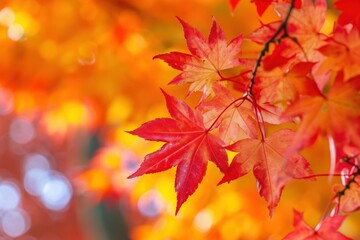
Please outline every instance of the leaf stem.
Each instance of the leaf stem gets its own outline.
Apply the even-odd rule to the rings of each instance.
[[[243,100],[242,101],[240,104],[241,105],[247,98],[248,97],[244,96],[243,97],[236,99],[229,104],[227,104],[229,105],[222,110],[222,111],[217,117],[211,125],[206,131],[207,132],[211,131],[212,129],[223,114],[233,105],[239,101]]]
[[[338,215],[339,214],[340,206],[340,202],[341,198],[350,187],[351,183],[356,183],[356,177],[360,175],[360,167],[354,163],[350,162],[352,159],[356,159],[360,154],[350,157],[346,157],[342,159],[342,161],[347,163],[352,166],[356,166],[356,170],[352,173],[348,174],[316,174],[299,178],[296,179],[304,179],[323,176],[341,176],[339,177],[346,176],[351,176],[351,178],[346,184],[342,190],[337,192],[329,201],[326,206],[323,213],[321,218],[318,224],[315,228],[315,231],[318,231],[323,223],[329,212],[330,206],[334,203],[337,198],[338,200],[336,206],[335,204],[334,212],[330,212],[330,216],[334,214]]]
[[[321,218],[318,224],[315,228],[314,230],[317,231],[319,230],[326,217],[328,214],[330,208],[336,198],[336,195],[332,197],[327,204],[325,208]]]
[[[253,105],[255,109],[256,118],[259,128],[261,135],[262,140],[265,140],[265,129],[263,117],[261,112],[256,102],[256,101],[255,97],[254,100]],[[259,117],[260,115],[261,120],[260,122]],[[261,121],[262,125],[260,123]]]
[[[221,79],[219,80],[222,81],[229,81],[236,82],[238,81],[234,81],[238,78],[246,74],[252,72],[249,70],[245,71],[244,71],[240,73],[239,74],[234,76],[228,77],[223,76],[220,71],[217,72]]]
[[[296,178],[295,176],[295,179],[300,179],[298,180],[304,179],[308,179],[318,177],[322,177],[337,176],[335,177],[349,176],[348,174],[344,174],[338,173],[339,174],[333,173],[335,174],[324,173],[320,173],[322,174],[316,174],[303,177]]]

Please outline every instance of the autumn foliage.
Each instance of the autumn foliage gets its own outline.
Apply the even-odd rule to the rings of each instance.
[[[245,37],[241,34],[228,42],[223,31],[214,18],[208,38],[183,20],[179,18],[190,53],[172,52],[158,55],[153,58],[162,60],[181,73],[168,83],[173,84],[186,84],[188,88],[187,96],[200,92],[199,102],[193,109],[183,101],[164,93],[167,108],[172,118],[159,118],[148,122],[130,133],[149,140],[167,142],[160,149],[146,156],[139,168],[130,178],[166,170],[176,165],[175,188],[177,195],[176,214],[184,202],[197,190],[205,175],[208,161],[213,162],[224,175],[219,184],[232,181],[245,175],[251,171],[256,179],[259,193],[267,202],[271,217],[279,203],[283,189],[294,179],[314,180],[327,174],[316,174],[311,171],[309,164],[299,151],[312,145],[319,136],[328,139],[331,155],[329,176],[340,176],[345,179],[342,186],[338,185],[334,188],[334,196],[324,211],[323,217],[314,229],[305,224],[300,213],[295,210],[294,231],[284,238],[289,239],[348,239],[337,231],[345,217],[343,214],[358,210],[360,203],[359,187],[360,111],[360,78],[357,52],[360,39],[358,25],[358,20],[348,2],[339,0],[334,4],[342,13],[331,34],[321,32],[327,10],[327,4],[325,0],[284,1],[255,1],[258,14],[262,15],[267,8],[272,6],[281,19],[274,22],[266,23]],[[255,42],[263,46],[255,58],[243,57],[241,46],[244,40]],[[239,1],[230,1],[233,12]],[[236,152],[235,157],[228,159],[228,151]],[[277,131],[270,133],[268,129],[277,125]]]
[[[2,0],[0,7],[0,239],[152,240],[165,239],[179,240],[300,239],[360,239],[360,21],[358,0],[136,0]]]

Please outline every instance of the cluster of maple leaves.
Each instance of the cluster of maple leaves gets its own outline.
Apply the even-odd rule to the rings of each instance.
[[[176,214],[189,196],[195,192],[205,175],[208,161],[213,162],[224,175],[219,184],[237,179],[252,171],[257,181],[259,193],[267,201],[271,216],[279,201],[283,188],[294,179],[315,179],[316,175],[311,170],[307,161],[297,151],[313,144],[319,135],[328,137],[331,149],[334,169],[328,175],[341,175],[344,184],[334,186],[335,197],[331,200],[336,206],[332,212],[323,218],[314,230],[303,221],[301,213],[295,211],[294,230],[285,239],[303,239],[312,237],[322,239],[349,239],[337,231],[345,217],[340,214],[360,210],[360,169],[359,165],[360,139],[360,26],[359,17],[350,2],[359,5],[357,0],[348,1],[342,0],[336,1],[335,6],[341,13],[331,35],[326,35],[320,32],[325,20],[327,9],[326,0],[279,1],[275,0],[253,0],[260,16],[271,4],[281,20],[265,24],[246,36],[240,35],[228,42],[222,29],[213,18],[208,40],[196,29],[179,18],[190,53],[172,52],[155,56],[181,72],[169,83],[174,84],[189,84],[188,95],[201,91],[202,97],[198,105],[193,109],[183,101],[169,95],[163,91],[171,118],[159,118],[146,123],[130,133],[148,140],[165,142],[162,148],[146,156],[140,167],[130,178],[166,170],[176,166],[175,189],[177,193]],[[257,57],[252,59],[242,57],[241,48],[243,40],[252,41],[263,46]],[[296,121],[299,125],[297,130],[282,129],[270,135],[266,132],[269,124],[277,125]],[[237,152],[235,157],[229,161],[227,151]],[[230,0],[233,11],[240,0]],[[229,68],[233,74],[229,77]]]

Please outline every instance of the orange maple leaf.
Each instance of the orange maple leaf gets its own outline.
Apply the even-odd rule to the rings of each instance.
[[[170,83],[175,84],[190,83],[189,94],[196,91],[202,91],[205,97],[212,91],[211,88],[214,82],[221,80],[221,76],[219,75],[219,71],[239,66],[241,62],[237,56],[240,52],[240,47],[242,43],[242,34],[235,38],[229,43],[227,43],[224,33],[214,18],[208,40],[196,29],[192,27],[182,20],[183,19],[178,18],[183,27],[184,33],[188,48],[192,55],[178,52],[172,52],[155,56],[154,59],[162,59],[172,67],[183,72],[173,79]]]
[[[344,195],[340,196],[340,198],[338,201],[340,205],[340,210],[347,213],[356,211],[360,209],[360,176],[357,176],[354,180],[354,182],[349,185],[350,187],[344,191]],[[337,192],[342,191],[344,190],[344,186],[340,184],[338,184],[334,186],[334,191]]]
[[[258,97],[259,95],[260,102],[268,102],[277,106],[282,107],[287,106],[287,104],[296,100],[302,95],[310,95],[320,93],[315,82],[309,75],[314,64],[315,63],[304,62],[300,62],[289,68],[281,69],[283,68],[278,67],[270,71],[264,71],[261,68],[257,77],[258,81],[255,86],[255,91],[259,91]]]
[[[319,94],[303,98],[290,105],[283,115],[286,116],[301,116],[301,122],[294,139],[293,148],[299,149],[312,144],[320,133],[328,136],[332,136],[337,143],[342,144],[352,143],[358,146],[360,145],[360,138],[359,134],[360,130],[360,97],[359,93],[360,89],[360,76],[344,82],[342,81],[341,77],[337,77],[337,78],[326,95]]]
[[[309,167],[309,164],[298,152],[288,153],[288,148],[294,135],[294,132],[290,130],[282,130],[263,140],[259,139],[243,139],[227,147],[228,150],[239,152],[235,157],[220,183],[229,182],[246,174],[253,169],[253,173],[257,180],[260,195],[264,197],[268,203],[268,207],[270,211],[270,216],[271,216],[280,199],[281,193],[284,187],[293,179],[312,175],[312,172]]]
[[[322,61],[320,66],[320,70],[325,73],[328,71],[344,71],[344,79],[347,80],[360,74],[360,70],[359,66],[360,62],[360,37],[358,29],[354,27],[349,26],[345,27],[337,26],[334,31],[334,36],[327,40],[327,44],[319,48],[318,51],[322,53],[326,58]]]

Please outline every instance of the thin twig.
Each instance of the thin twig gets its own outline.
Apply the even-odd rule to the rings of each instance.
[[[242,101],[240,105],[246,100],[246,97],[242,97],[237,99],[236,99],[229,104],[217,117],[213,122],[212,125],[205,131],[208,132],[212,130],[212,129],[223,114],[233,105],[239,101],[243,100]]]
[[[328,173],[324,173],[322,174],[316,174],[303,177],[297,177],[294,179],[299,179],[303,180],[304,179],[308,179],[318,177],[328,177],[331,175]],[[347,174],[343,174],[339,173],[341,174],[332,174],[332,176],[339,177],[346,176],[350,176]]]

